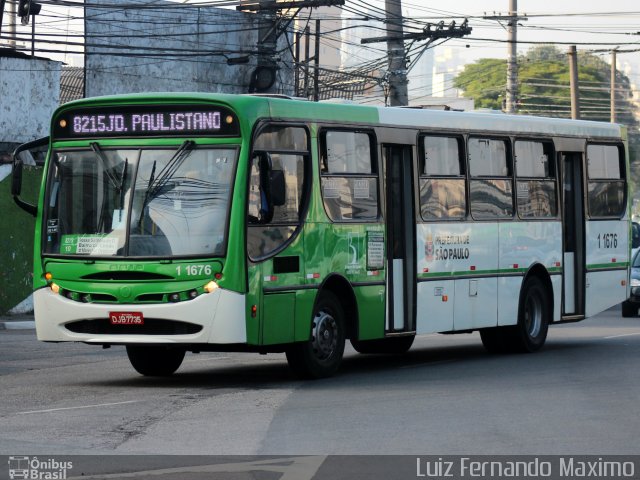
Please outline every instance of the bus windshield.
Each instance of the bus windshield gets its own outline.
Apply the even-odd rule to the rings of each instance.
[[[106,257],[222,256],[225,252],[225,237],[231,187],[238,149],[216,147],[194,148],[193,142],[187,141],[177,148],[120,149],[102,148],[95,143],[85,149],[56,150],[52,153],[44,214],[44,253],[51,254]]]

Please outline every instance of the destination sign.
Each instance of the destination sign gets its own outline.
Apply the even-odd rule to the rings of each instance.
[[[236,117],[229,109],[222,107],[187,105],[188,106],[139,106],[95,108],[85,108],[73,110],[61,114],[54,120],[53,133],[55,138],[130,137],[153,136],[239,136],[239,125]]]

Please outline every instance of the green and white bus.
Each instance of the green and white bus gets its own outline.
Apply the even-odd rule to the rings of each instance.
[[[36,216],[34,279],[34,306],[38,339],[50,342],[72,341],[105,346],[124,344],[133,367],[143,375],[170,375],[178,369],[187,351],[285,352],[291,368],[300,376],[316,378],[334,374],[342,360],[346,338],[361,353],[401,353],[409,350],[416,334],[478,331],[487,350],[533,352],[544,346],[549,324],[580,321],[628,298],[629,231],[627,138],[625,128],[614,124],[519,116],[306,102],[284,97],[195,94],[139,94],[86,99],[63,105],[53,114],[50,137],[19,147],[14,158],[12,191],[17,203]],[[23,150],[46,143],[48,150],[38,205],[28,205],[20,196]]]

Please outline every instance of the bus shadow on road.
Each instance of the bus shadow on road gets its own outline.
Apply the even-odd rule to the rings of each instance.
[[[571,338],[552,340],[539,352],[532,354],[515,353],[499,354],[489,354],[480,343],[474,344],[436,346],[425,344],[415,346],[404,355],[373,354],[361,355],[348,348],[339,371],[330,379],[300,381],[289,371],[284,354],[276,354],[265,357],[243,358],[242,354],[237,356],[238,363],[220,364],[218,359],[212,356],[209,362],[204,352],[196,363],[185,362],[181,370],[169,377],[142,377],[132,370],[130,375],[102,380],[92,380],[89,384],[99,386],[163,389],[184,388],[197,388],[212,390],[246,388],[253,389],[309,387],[336,382],[341,383],[367,381],[373,374],[392,382],[408,380],[418,372],[422,376],[444,377],[453,376],[460,378],[499,371],[500,375],[518,375],[531,368],[550,368],[559,364],[569,351],[584,350],[584,359],[589,359],[593,353],[594,339]],[[579,361],[582,356],[572,353],[572,362]],[[86,386],[88,382],[79,382]]]

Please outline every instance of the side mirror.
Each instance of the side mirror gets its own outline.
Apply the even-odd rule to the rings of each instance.
[[[273,206],[281,206],[285,205],[286,201],[286,186],[284,172],[281,170],[271,170],[270,175],[270,192],[271,202]]]
[[[13,156],[12,173],[11,195],[15,197],[19,196],[21,192],[22,181],[23,171],[23,163],[21,159],[14,152]]]
[[[44,137],[39,139],[23,144],[16,148],[12,155],[12,176],[11,193],[16,204],[28,213],[35,217],[37,213],[37,206],[28,203],[19,198],[21,192],[24,162],[20,156],[21,153],[48,146],[49,142],[49,137]],[[31,164],[36,165],[39,163],[34,160]],[[33,160],[33,157],[29,157]]]

